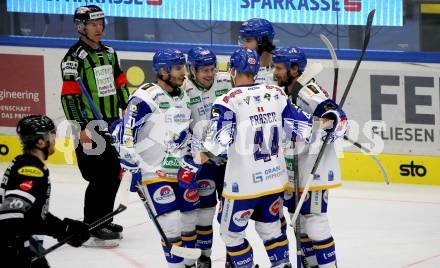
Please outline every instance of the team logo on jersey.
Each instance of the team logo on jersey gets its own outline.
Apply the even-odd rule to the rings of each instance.
[[[27,180],[23,182],[19,185],[20,189],[25,190],[23,191],[28,191],[32,189],[33,185],[33,181]]]
[[[212,180],[200,180],[197,182],[199,194],[202,196],[208,196],[215,192],[215,182]]]
[[[270,101],[271,97],[272,96],[268,93],[265,93],[264,97],[263,98],[269,101]]]
[[[36,167],[30,166],[25,166],[18,169],[18,174],[31,177],[43,177],[44,175],[43,171],[40,169]]]
[[[247,102],[245,103],[249,105],[250,101],[250,96],[246,96],[248,97],[243,98],[244,102]]]
[[[253,96],[254,99],[256,103],[260,103],[261,101],[261,97],[259,96]]]
[[[244,227],[248,222],[248,221],[252,215],[253,211],[253,209],[247,209],[249,210],[244,210],[234,213],[233,217],[233,221],[236,225],[240,227]]]
[[[197,190],[193,189],[186,189],[184,193],[184,198],[187,202],[191,203],[195,203],[195,202],[199,201],[199,192]]]
[[[276,200],[270,205],[269,210],[270,214],[274,216],[278,215],[280,211],[281,203],[281,199],[279,198]]]
[[[154,201],[160,204],[166,204],[175,201],[175,196],[173,190],[170,186],[166,185],[159,188],[154,192],[153,197]]]

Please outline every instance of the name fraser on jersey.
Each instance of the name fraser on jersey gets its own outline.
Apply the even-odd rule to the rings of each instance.
[[[253,126],[258,125],[273,123],[277,121],[275,112],[269,112],[271,113],[259,114],[249,116],[250,121]]]

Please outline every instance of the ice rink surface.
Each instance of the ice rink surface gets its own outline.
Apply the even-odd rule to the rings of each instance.
[[[423,268],[440,268],[440,187],[396,184],[366,183],[344,182],[343,187],[330,191],[329,215],[336,246],[339,268],[402,268],[406,267]],[[124,225],[124,237],[119,247],[112,249],[73,248],[69,246],[64,246],[47,256],[52,267],[93,268],[131,267],[140,268],[167,267],[161,249],[159,236],[147,216],[146,211],[136,194],[130,193],[128,203],[128,209],[115,218],[115,222]],[[86,185],[76,166],[49,165],[52,184],[51,212],[60,217],[68,217],[80,219],[82,215],[83,196]],[[254,249],[255,261],[262,267],[270,267],[262,244],[259,240],[251,222],[248,229],[249,240]],[[221,239],[215,232],[212,258],[214,267],[224,267],[225,248]],[[294,240],[291,228],[288,229],[291,248],[291,259],[294,263]],[[46,248],[56,241],[48,237],[45,241]],[[7,165],[1,162],[0,169],[2,175]],[[215,221],[214,232],[219,228]]]

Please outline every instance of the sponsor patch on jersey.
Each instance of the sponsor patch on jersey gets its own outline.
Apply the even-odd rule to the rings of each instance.
[[[271,97],[272,96],[268,93],[265,93],[263,98],[269,101],[270,101]]]
[[[176,199],[174,193],[173,189],[170,186],[166,185],[159,188],[154,192],[153,197],[154,201],[160,204],[165,204],[173,202]]]
[[[242,210],[235,213],[234,214],[232,218],[233,218],[233,222],[238,226],[240,227],[244,227],[248,222],[248,221],[252,215],[253,211],[252,209],[247,209],[249,210]]]
[[[334,172],[331,170],[329,170],[328,173],[328,181],[334,181]]]
[[[255,183],[259,183],[262,182],[264,178],[263,177],[262,172],[256,172],[258,173],[254,173],[252,174],[253,178],[253,182]]]
[[[81,50],[78,56],[79,58],[83,60],[84,59],[86,58],[88,54],[85,50]]]
[[[198,97],[194,97],[190,99],[190,105],[193,105],[201,102],[201,100],[200,96],[196,96]]]
[[[23,182],[19,185],[20,189],[25,190],[23,191],[28,191],[32,189],[33,185],[33,181],[27,180]]]
[[[193,189],[186,189],[184,193],[184,198],[187,202],[194,203],[198,201],[200,196],[198,191]]]
[[[281,205],[281,199],[279,198],[273,202],[270,206],[269,209],[269,213],[274,216],[278,215],[280,211]]]
[[[205,179],[204,180],[200,180],[197,182],[198,188],[198,190],[201,196],[208,196],[214,193],[215,191],[215,183],[213,180],[209,180]]]
[[[180,165],[180,159],[176,157],[167,156],[164,160],[163,159],[162,166],[163,168],[174,169],[178,169]]]
[[[159,104],[159,108],[162,109],[169,109],[170,107],[170,106],[169,102],[160,102]]]
[[[78,70],[77,72],[78,66],[78,62],[72,61],[66,61],[61,63],[63,64],[61,65],[63,76],[74,75],[74,76],[78,74]]]
[[[222,89],[220,90],[216,90],[215,92],[215,96],[218,97],[223,95],[227,93],[228,91],[228,89]]]
[[[42,177],[44,176],[44,172],[40,169],[36,167],[30,166],[25,166],[18,169],[18,174],[31,177]]]

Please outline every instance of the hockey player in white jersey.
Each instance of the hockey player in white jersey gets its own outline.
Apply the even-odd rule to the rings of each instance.
[[[255,220],[256,231],[263,241],[272,267],[290,267],[288,251],[288,241],[286,235],[281,232],[281,226],[279,218],[279,211],[282,207],[282,198],[287,182],[286,166],[282,149],[280,143],[284,130],[288,139],[307,138],[310,134],[312,117],[291,104],[283,90],[279,86],[255,84],[255,77],[259,68],[259,56],[254,50],[241,48],[231,55],[230,64],[230,73],[236,87],[232,89],[225,95],[216,100],[211,112],[211,125],[204,146],[213,153],[218,155],[226,151],[228,159],[226,168],[220,215],[220,231],[232,263],[232,267],[254,267],[252,247],[245,238],[245,232],[249,219]]]
[[[153,58],[153,68],[157,78],[157,83],[147,83],[138,88],[130,98],[127,110],[119,134],[121,161],[123,169],[133,172],[131,191],[136,191],[136,185],[140,180],[147,196],[140,194],[141,198],[145,197],[155,213],[168,241],[172,244],[181,245],[181,217],[176,196],[178,167],[181,159],[188,151],[187,146],[191,111],[189,108],[190,102],[185,92],[181,87],[185,78],[185,55],[177,49],[166,49],[156,52]],[[164,253],[169,267],[184,267],[183,258],[171,255],[169,249],[163,246]]]
[[[279,86],[283,86],[292,98],[292,102],[305,111],[316,116],[329,118],[334,122],[331,128],[314,132],[314,143],[303,145],[298,152],[298,163],[300,190],[302,192],[316,159],[320,147],[321,141],[325,135],[331,135],[331,143],[327,146],[309,190],[308,196],[300,211],[300,215],[302,229],[301,236],[301,247],[311,267],[336,267],[335,243],[331,234],[327,215],[328,189],[334,188],[341,185],[341,180],[339,162],[335,150],[334,141],[343,136],[347,128],[347,119],[345,113],[328,96],[327,92],[312,80],[298,92],[293,92],[293,86],[306,67],[307,61],[305,54],[301,49],[293,47],[291,48],[279,48],[273,51],[273,59],[275,67],[274,76],[277,80]],[[291,214],[295,211],[294,197],[295,192],[293,176],[289,176],[289,187],[285,195],[285,204]],[[291,171],[293,161],[289,156],[286,160]]]
[[[202,251],[202,255],[197,261],[197,268],[211,268],[211,251],[213,240],[213,220],[215,213],[217,201],[216,189],[218,185],[222,186],[224,170],[225,165],[216,165],[215,162],[209,161],[207,155],[203,153],[202,143],[209,125],[212,104],[216,98],[228,92],[231,87],[230,75],[226,73],[217,73],[217,57],[211,50],[200,47],[196,47],[188,51],[187,70],[189,74],[182,87],[190,99],[191,117],[191,156],[185,156],[182,162],[184,167],[188,165],[198,166],[197,178],[179,177],[179,186],[177,190],[177,196],[182,218],[182,246],[190,248],[199,247]],[[196,260],[185,260],[186,267],[195,267]],[[184,171],[178,173],[184,175]]]
[[[277,83],[273,76],[272,52],[275,48],[273,41],[275,34],[272,24],[267,20],[258,18],[254,18],[247,21],[243,22],[240,28],[240,37],[239,35],[241,46],[245,48],[256,50],[260,58],[260,67],[256,78],[256,82],[262,84],[271,84],[276,85]]]

